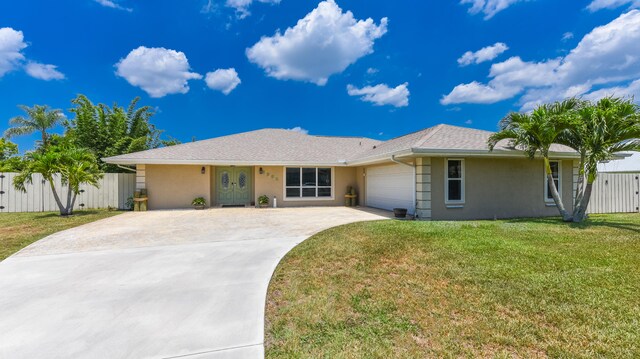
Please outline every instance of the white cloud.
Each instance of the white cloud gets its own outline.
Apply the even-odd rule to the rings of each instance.
[[[468,51],[461,57],[457,60],[460,66],[467,66],[473,63],[477,64],[495,59],[495,58],[509,49],[505,43],[498,42],[493,45],[485,47],[479,50],[474,52]]]
[[[640,78],[630,83],[626,86],[617,86],[599,89],[600,90],[593,91],[582,97],[587,100],[591,100],[595,101],[605,97],[611,96],[622,97],[635,97],[636,100],[640,100]]]
[[[105,7],[113,8],[114,9],[123,10],[128,12],[132,12],[132,10],[133,9],[124,7],[115,2],[111,0],[95,0],[95,2]]]
[[[379,69],[370,67],[370,69],[369,67],[366,72],[368,75],[372,75],[375,74],[379,72]]]
[[[624,5],[629,5],[629,8],[640,7],[640,0],[594,0],[586,7],[589,11],[593,12],[604,9],[614,9],[620,7]]]
[[[590,91],[595,87],[623,90],[618,84],[622,82],[630,82],[640,79],[640,11],[632,10],[603,26],[597,27],[583,37],[579,44],[564,58],[547,60],[540,62],[526,62],[517,57],[513,57],[501,63],[493,64],[489,76],[491,80],[486,84],[475,82],[458,85],[447,95],[442,98],[441,104],[470,103],[492,103],[511,98],[522,94],[520,101],[523,110],[528,110],[541,103],[554,101],[573,96],[589,96]]]
[[[404,107],[408,106],[410,93],[408,89],[408,83],[405,83],[392,88],[385,84],[380,84],[373,86],[366,86],[362,88],[357,88],[352,85],[347,85],[347,91],[350,96],[361,96],[361,101],[370,102],[378,106],[387,105],[391,105],[395,107]]]
[[[226,6],[228,7],[235,8],[237,16],[241,19],[245,18],[251,14],[249,8],[254,1],[254,0],[226,0]],[[255,0],[255,1],[263,3],[267,3],[276,4],[280,3],[280,0]]]
[[[567,41],[573,38],[574,38],[574,34],[571,32],[565,32],[562,37],[562,41]]]
[[[482,13],[485,15],[484,19],[487,20],[491,19],[494,15],[501,11],[518,2],[527,1],[525,0],[461,0],[460,3],[463,4],[472,4],[468,11],[470,14],[474,14]]]
[[[307,135],[309,131],[299,126],[297,126],[292,128],[286,129],[286,130],[299,133],[302,134]]]
[[[57,66],[49,64],[43,64],[35,62],[30,62],[24,67],[27,74],[34,78],[43,80],[47,81],[54,80],[61,80],[65,78],[64,74],[57,70]]]
[[[248,59],[263,68],[269,76],[279,79],[288,79],[312,82],[318,85],[325,85],[331,75],[340,73],[360,58],[373,52],[374,41],[384,35],[387,30],[387,17],[381,20],[380,25],[376,25],[372,19],[362,20],[356,20],[350,11],[345,12],[332,0],[327,0],[318,4],[317,8],[308,14],[293,27],[288,28],[283,34],[278,31],[272,37],[264,37],[254,45],[246,50]]]
[[[441,99],[441,104],[446,105],[464,103],[489,104],[501,101],[515,96],[520,90],[516,88],[495,88],[475,81],[470,83],[457,85],[450,93]]]
[[[23,32],[7,27],[5,28],[0,28],[0,78],[9,72],[23,68],[28,75],[38,79],[45,80],[64,79],[64,74],[56,70],[57,66],[30,61],[23,65],[27,60],[22,51],[28,46],[24,39]]]
[[[131,85],[142,88],[146,92],[152,97],[162,97],[168,94],[185,93],[189,91],[188,81],[192,79],[202,79],[201,75],[196,73],[190,72],[190,67],[187,58],[184,53],[173,50],[162,48],[149,48],[141,46],[132,51],[115,65],[117,69],[116,74],[126,79]]]
[[[207,1],[203,6],[200,12],[204,14],[208,14],[215,13],[218,11],[219,5],[213,2],[215,1],[211,0],[207,0]]]
[[[468,125],[474,124],[472,123],[474,122],[470,119],[469,119],[464,122],[464,123]]]
[[[25,58],[21,51],[27,47],[22,31],[18,31],[8,27],[0,28],[0,77],[7,73],[20,67]]]
[[[511,98],[522,92],[525,87],[532,87],[550,85],[550,80],[554,75],[554,71],[560,60],[550,60],[542,63],[524,62],[518,57],[513,57],[503,62],[494,64],[491,67],[489,76],[493,79],[486,84],[483,84],[476,81],[466,84],[461,84],[455,87],[448,95],[444,96],[441,102],[443,105],[463,103],[490,104]]]
[[[212,72],[207,72],[205,79],[207,86],[211,89],[220,91],[227,95],[235,89],[241,82],[237,72],[233,67],[228,69],[219,69]]]

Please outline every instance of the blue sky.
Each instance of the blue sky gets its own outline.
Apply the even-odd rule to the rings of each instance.
[[[5,131],[9,118],[21,114],[16,105],[45,104],[68,111],[71,99],[81,92],[95,102],[126,104],[136,96],[157,110],[153,123],[181,142],[268,127],[305,129],[311,134],[366,136],[383,140],[441,123],[494,130],[498,121],[509,111],[528,110],[537,103],[575,95],[593,99],[609,94],[624,95],[640,94],[640,20],[640,0],[599,0],[577,1],[537,0],[366,1],[240,0],[213,1],[205,0],[89,0],[29,1],[2,1],[0,12],[0,130]],[[32,148],[34,137],[15,138],[22,151]]]

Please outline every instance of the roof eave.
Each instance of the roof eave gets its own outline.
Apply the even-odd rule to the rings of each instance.
[[[419,155],[430,155],[434,157],[460,156],[471,157],[500,157],[502,158],[521,157],[525,155],[524,151],[510,150],[496,150],[492,151],[484,150],[452,149],[435,149],[413,148],[409,150],[402,150],[383,154],[366,158],[351,161],[347,162],[349,166],[374,164],[376,163],[390,161],[392,156],[399,157],[407,157]],[[567,159],[578,159],[580,154],[573,152],[549,152],[550,156],[554,158]]]
[[[391,161],[391,156],[399,157],[403,157],[410,156],[413,154],[411,150],[401,150],[399,151],[391,152],[378,155],[372,156],[350,161],[347,162],[347,165],[352,166],[357,166],[362,165],[373,164],[381,162]]]
[[[452,156],[484,157],[521,157],[525,155],[524,151],[512,150],[496,150],[492,151],[486,150],[452,149],[433,149],[415,148],[411,150],[415,154],[430,154],[437,157]],[[580,157],[577,152],[564,152],[550,151],[548,156],[555,158],[575,159]]]
[[[198,159],[188,160],[164,159],[136,159],[114,158],[103,158],[102,161],[106,163],[120,165],[201,165],[224,166],[315,166],[338,167],[348,166],[347,162],[342,162],[338,161],[334,162],[302,161],[249,161],[227,160],[202,160]]]

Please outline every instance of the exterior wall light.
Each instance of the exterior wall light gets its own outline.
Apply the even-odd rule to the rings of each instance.
[[[206,170],[204,166],[202,166],[201,170],[201,174],[205,174],[206,172]]]
[[[264,174],[264,171],[262,167],[260,167],[259,170],[259,174],[262,174],[260,175]]]

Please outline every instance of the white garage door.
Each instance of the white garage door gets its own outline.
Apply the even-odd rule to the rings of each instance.
[[[366,206],[388,210],[395,208],[406,208],[410,214],[414,213],[415,206],[414,197],[414,169],[409,166],[397,164],[380,166],[367,168],[365,180],[366,182]]]

